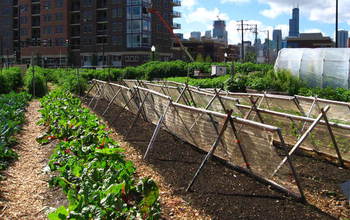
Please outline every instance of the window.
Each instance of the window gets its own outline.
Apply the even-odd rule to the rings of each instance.
[[[89,21],[91,21],[93,16],[93,11],[84,11],[83,14],[83,18],[84,22]]]
[[[111,37],[111,41],[112,45],[122,45],[122,37],[120,36],[112,35]]]
[[[56,0],[55,3],[56,8],[63,8],[64,0]]]
[[[51,9],[51,1],[47,0],[43,2],[43,9],[47,9],[45,10]]]
[[[93,32],[93,24],[84,24],[83,27],[83,33],[89,33]]]
[[[87,7],[91,7],[92,5],[92,0],[83,0],[83,4],[82,5]]]
[[[55,33],[63,33],[64,32],[63,27],[62,25],[57,25],[55,31]]]
[[[56,21],[62,21],[64,16],[63,17],[63,13],[61,12],[57,13],[56,12],[55,18],[56,16]]]
[[[112,18],[122,17],[122,8],[113,8],[112,11]]]
[[[150,47],[151,36],[150,31],[151,33],[151,21],[150,14],[144,9],[148,7],[150,2],[149,0],[127,0],[127,25],[126,29],[127,35],[127,47],[129,48]]]
[[[141,17],[141,6],[131,6],[133,7],[128,7],[128,10],[127,19],[140,19]]]

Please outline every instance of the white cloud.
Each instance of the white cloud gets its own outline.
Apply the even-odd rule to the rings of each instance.
[[[325,23],[334,23],[335,19],[335,0],[310,0],[306,1],[296,0],[259,0],[260,3],[267,4],[269,5],[269,9],[262,10],[260,13],[264,16],[270,18],[275,18],[282,14],[291,14],[291,9],[299,5],[301,10],[301,14],[307,17],[312,21],[317,21]],[[350,24],[350,0],[339,1],[339,16],[341,22],[346,22]]]
[[[190,9],[194,6],[197,5],[197,0],[182,0],[181,3],[182,6],[186,8]]]
[[[247,3],[251,1],[249,0],[221,0],[222,5],[223,4],[228,3]]]
[[[191,23],[196,22],[205,24],[212,23],[215,19],[216,21],[218,17],[223,20],[229,20],[229,16],[227,14],[223,13],[222,14],[218,8],[215,8],[211,10],[209,10],[205,8],[197,8],[193,11],[189,12],[189,13],[184,15],[185,20],[187,23]]]

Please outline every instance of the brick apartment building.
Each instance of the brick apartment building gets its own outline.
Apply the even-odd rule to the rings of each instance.
[[[2,62],[23,63],[29,63],[33,60],[37,64],[48,67],[72,65],[73,66],[112,66],[117,67],[141,64],[150,60],[152,44],[156,47],[157,58],[161,60],[171,59],[172,36],[157,16],[147,12],[147,8],[157,9],[172,28],[179,28],[178,24],[173,24],[173,18],[179,17],[180,13],[174,11],[173,7],[182,5],[179,0],[0,0],[0,55]]]

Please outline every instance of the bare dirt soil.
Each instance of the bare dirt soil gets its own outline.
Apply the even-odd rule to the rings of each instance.
[[[36,124],[40,117],[39,109],[40,105],[39,101],[35,100],[29,103],[26,114],[26,121],[20,133],[16,137],[18,144],[13,148],[20,157],[8,169],[1,174],[7,178],[0,183],[0,219],[47,219],[47,212],[50,207],[58,207],[66,203],[65,197],[61,191],[57,189],[50,189],[48,184],[49,176],[43,170],[46,165],[54,147],[55,143],[41,147],[36,141],[36,137],[42,134],[45,128]]]
[[[123,140],[135,116],[128,112],[123,112],[118,120],[114,120],[121,109],[114,105],[103,118],[101,114],[106,108],[108,103],[101,100],[95,112],[100,115],[115,133],[114,137],[126,151],[126,157],[134,162],[137,168],[137,174],[141,177],[149,176],[156,180],[160,188],[160,197],[164,219],[302,219],[345,219],[350,217],[350,208],[340,190],[338,184],[350,179],[350,170],[341,169],[331,164],[308,157],[294,155],[293,159],[309,202],[304,204],[273,190],[269,187],[243,174],[233,170],[214,159],[209,161],[193,186],[193,192],[185,192],[186,187],[206,154],[197,150],[192,146],[182,141],[165,131],[161,130],[148,161],[142,159],[155,127],[154,125],[139,119],[129,136],[127,141]]]

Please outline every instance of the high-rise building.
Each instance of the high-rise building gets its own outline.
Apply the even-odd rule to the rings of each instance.
[[[212,37],[211,30],[209,30],[205,32],[205,37],[209,39]]]
[[[226,24],[224,20],[216,20],[215,22],[214,20],[213,36],[211,36],[215,39],[217,39],[223,42],[227,45],[228,43],[228,34],[226,30]]]
[[[282,47],[282,31],[280,29],[277,29],[273,30],[273,41],[274,47],[278,52]]]
[[[292,12],[292,19],[289,20],[289,37],[298,37],[299,35],[299,20],[300,12],[299,8],[294,8]]]
[[[347,48],[348,46],[348,40],[349,36],[348,35],[348,31],[344,30],[339,30],[338,33],[338,47],[341,48]]]
[[[195,31],[190,33],[190,38],[197,40],[201,40],[201,32]]]
[[[12,1],[0,1],[0,31],[0,68],[5,65],[11,62],[13,62],[14,58],[14,48],[17,46],[18,42],[18,37],[17,39],[18,33],[18,15],[13,13],[17,13],[17,7],[13,5]]]
[[[162,5],[156,0],[87,0],[57,0],[53,1],[43,0],[0,0],[0,6],[3,12],[0,16],[1,37],[3,44],[3,53],[0,45],[0,54],[6,54],[8,50],[9,57],[14,56],[15,51],[20,53],[22,63],[29,63],[34,59],[38,65],[53,66],[65,65],[88,66],[122,66],[137,65],[148,61],[151,56],[150,48],[154,45],[159,59],[166,60],[171,58],[172,36],[157,15],[149,13],[147,9],[151,7],[158,10],[167,23],[174,29],[178,29],[180,25],[173,23],[173,19],[182,16],[179,12],[174,11],[173,7],[182,5],[179,0],[164,0]],[[15,40],[21,39],[21,44]]]

